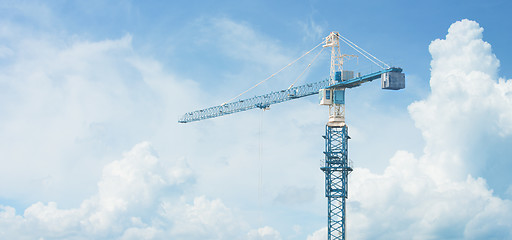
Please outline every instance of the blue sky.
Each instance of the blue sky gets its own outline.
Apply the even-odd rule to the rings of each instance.
[[[512,93],[511,25],[508,16],[512,3],[504,1],[303,1],[168,1],[0,1],[0,220],[0,238],[49,239],[324,239],[327,205],[323,196],[323,174],[319,168],[327,110],[317,104],[317,97],[310,97],[273,106],[269,112],[255,110],[186,125],[176,123],[181,114],[200,108],[220,104],[262,80],[316,45],[331,31],[337,31],[384,61],[403,68],[407,77],[406,90],[384,92],[377,81],[347,92],[347,120],[351,137],[350,156],[357,167],[351,176],[348,209],[348,234],[351,239],[459,239],[510,238],[512,234],[512,178],[506,170],[512,168]],[[297,77],[307,60],[251,92],[247,96],[285,88]],[[325,52],[299,83],[320,81],[328,76],[328,56]],[[367,70],[369,65],[360,58],[360,67]],[[395,218],[394,224],[384,223]]]

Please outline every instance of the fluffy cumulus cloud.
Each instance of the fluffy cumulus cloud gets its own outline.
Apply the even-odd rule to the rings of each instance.
[[[482,167],[481,149],[477,147],[489,137],[499,138],[504,142],[511,142],[512,110],[512,80],[498,79],[499,61],[492,52],[490,44],[482,40],[483,29],[475,21],[463,20],[452,24],[445,39],[438,39],[432,42],[429,48],[432,55],[430,84],[432,92],[427,99],[409,105],[409,111],[418,128],[422,131],[426,144],[423,155],[419,157],[405,151],[398,151],[390,160],[389,165],[382,174],[373,173],[367,169],[359,168],[352,173],[350,189],[348,235],[352,239],[512,239],[512,201],[498,197],[489,186],[485,178],[479,177],[483,173],[475,170],[475,166]]]
[[[441,161],[445,158],[459,157],[466,162],[483,161],[472,156],[477,148],[482,144],[481,139],[490,136],[497,138],[504,138],[512,134],[512,82],[497,78],[498,73],[499,61],[492,52],[490,44],[482,40],[483,29],[475,22],[464,20],[451,26],[446,39],[433,41],[429,48],[433,58],[431,65],[432,70],[430,83],[432,92],[428,99],[414,103],[408,108],[417,126],[422,132],[427,144],[425,152],[433,158]],[[452,162],[458,170],[450,172],[464,178],[464,173],[470,169],[461,162]]]
[[[178,191],[185,185],[189,184],[193,178],[191,170],[183,160],[177,161],[166,161],[158,158],[149,143],[143,142],[138,144],[124,155],[123,159],[111,162],[104,167],[102,177],[98,184],[98,192],[81,203],[80,207],[68,209],[59,208],[56,202],[43,203],[39,202],[30,206],[21,214],[17,214],[14,208],[7,206],[0,206],[0,238],[5,239],[94,239],[100,238],[113,239],[161,239],[165,238],[196,239],[210,238],[215,239],[233,239],[249,229],[219,200],[210,200],[205,197],[197,197],[190,201],[170,193]],[[257,233],[267,237],[275,236],[275,230],[265,228]]]

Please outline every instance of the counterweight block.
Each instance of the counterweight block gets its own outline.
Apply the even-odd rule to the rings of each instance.
[[[381,75],[381,81],[382,89],[397,90],[406,88],[405,87],[405,74],[400,72],[386,72]]]

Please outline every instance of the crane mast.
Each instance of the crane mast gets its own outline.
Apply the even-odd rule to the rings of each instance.
[[[325,41],[324,48],[331,47],[330,76],[330,86],[334,85],[340,81],[343,73],[342,68],[343,64],[342,60],[343,58],[340,51],[339,44],[339,33],[335,32],[331,32],[329,36],[326,37]],[[339,102],[335,103],[329,104],[329,120],[328,124],[332,126],[339,126],[344,125],[345,119],[345,107],[344,103]],[[344,88],[336,89],[337,93],[341,95],[342,93],[344,96]]]
[[[320,105],[329,105],[329,117],[325,127],[324,141],[325,145],[324,155],[320,168],[325,173],[325,196],[327,200],[328,228],[327,235],[329,240],[346,240],[346,200],[348,196],[348,176],[352,170],[351,162],[348,157],[348,127],[345,122],[345,90],[381,78],[382,89],[398,90],[405,88],[405,76],[401,68],[391,67],[343,37],[337,32],[332,32],[324,39],[324,48],[331,48],[330,74],[328,79],[321,81],[270,93],[242,100],[235,101],[187,113],[180,118],[178,122],[185,123],[212,118],[256,108],[266,109],[271,105],[316,94],[320,96]],[[344,59],[358,56],[341,54],[340,47],[340,40],[346,43],[374,63],[380,66],[376,61],[381,62],[387,68],[373,73],[355,77],[352,71],[344,71],[343,67]],[[375,59],[370,59],[367,54]]]
[[[352,170],[348,160],[348,128],[345,123],[345,104],[344,100],[345,88],[341,87],[334,87],[325,91],[322,97],[327,98],[326,93],[332,99],[325,99],[323,105],[329,105],[329,118],[326,125],[324,138],[325,142],[324,160],[322,161],[321,168],[325,175],[325,195],[327,199],[328,223],[328,240],[341,240],[345,239],[346,231],[346,200],[348,196],[348,175]],[[322,47],[331,47],[330,80],[330,87],[334,86],[338,83],[342,82],[346,77],[343,70],[343,55],[341,55],[339,43],[339,33],[335,32],[331,32],[326,38],[326,44]]]

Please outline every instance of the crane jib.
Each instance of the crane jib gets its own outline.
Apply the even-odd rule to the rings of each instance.
[[[327,88],[350,88],[359,86],[363,83],[372,81],[381,77],[382,74],[391,72],[402,73],[402,68],[391,68],[386,69],[359,77],[346,80],[330,86],[328,79],[314,83],[311,83],[276,92],[272,92],[267,94],[229,103],[187,113],[180,118],[178,122],[181,123],[185,123],[207,119],[244,111],[256,108],[265,109],[271,105],[316,94],[318,94],[319,90]],[[389,87],[385,88],[383,83],[383,88],[388,89],[400,89],[404,87]]]
[[[254,97],[225,104],[187,113],[180,118],[179,122],[184,123],[212,118],[238,112],[249,110],[255,108],[260,108],[264,109],[269,107],[272,104],[280,103],[286,101],[317,94],[319,90],[329,86],[329,80],[327,79],[319,82],[307,84],[276,92],[272,92],[264,95]]]

